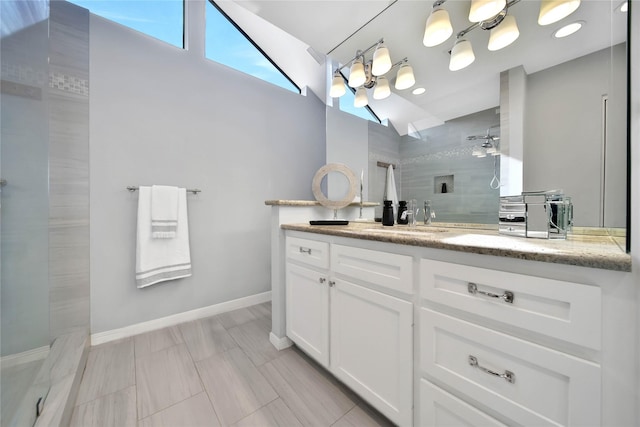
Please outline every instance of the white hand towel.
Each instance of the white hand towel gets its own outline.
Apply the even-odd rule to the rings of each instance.
[[[178,187],[170,186],[153,185],[151,188],[151,229],[153,238],[175,238],[178,221]]]
[[[394,213],[394,218],[397,218],[398,200],[393,168],[392,165],[389,165],[387,170],[385,186],[383,200],[391,200],[392,202]]]
[[[137,287],[141,288],[161,282],[191,276],[192,274],[191,267],[189,241],[189,234],[186,192],[184,188],[178,189],[178,223],[176,231],[176,237],[172,239],[158,239],[152,237],[150,220],[151,202],[151,187],[144,187],[140,186],[139,193],[136,256],[136,279]]]

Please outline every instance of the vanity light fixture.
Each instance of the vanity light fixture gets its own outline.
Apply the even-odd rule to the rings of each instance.
[[[497,51],[510,45],[519,37],[520,33],[514,16],[507,13],[510,8],[522,0],[472,0],[469,12],[469,19],[473,24],[457,33],[455,43],[451,51],[449,70],[454,71],[462,69],[474,62],[475,56],[470,42],[464,38],[467,33],[479,27],[484,30],[490,30],[488,50]],[[432,4],[432,9],[426,23],[423,44],[428,47],[434,47],[446,41],[453,32],[448,12],[442,6],[449,0],[437,0]],[[572,13],[579,7],[581,0],[541,0],[538,24],[547,25],[556,22]]]
[[[581,0],[541,0],[540,11],[539,13],[538,24],[544,26],[557,22],[571,14],[579,7]]]
[[[341,97],[346,93],[346,89],[344,83],[344,79],[340,72],[337,69],[333,76],[332,83],[330,90],[330,97]]]
[[[471,43],[465,39],[458,39],[451,52],[449,68],[452,71],[457,71],[462,69],[468,66],[475,61],[475,55],[473,51]]]
[[[584,21],[577,21],[566,25],[558,29],[553,33],[553,37],[557,38],[561,38],[566,37],[573,34],[582,28]]]
[[[513,43],[519,36],[519,30],[514,15],[506,15],[501,24],[495,27],[490,30],[490,36],[488,44],[488,51],[497,51]]]
[[[385,76],[379,76],[376,80],[376,84],[374,89],[373,98],[379,100],[387,98],[391,93],[391,91],[388,80]]]
[[[364,107],[368,104],[368,100],[366,90],[364,86],[361,86],[356,90],[354,102],[354,106],[358,108]]]
[[[384,75],[399,65],[394,88],[402,90],[412,87],[415,83],[415,76],[407,57],[395,63],[391,62],[389,51],[384,44],[384,38],[380,40],[365,50],[358,50],[355,57],[342,66],[338,67],[334,72],[329,96],[334,97],[340,97],[345,94],[344,79],[340,71],[344,68],[350,67],[350,74],[348,80],[348,85],[356,89],[354,107],[363,107],[368,105],[367,90],[374,88],[373,98],[379,100],[387,98],[391,93],[389,82]],[[375,48],[373,58],[367,62],[365,55]]]
[[[480,22],[485,21],[490,19],[496,15],[502,10],[506,7],[506,0],[472,0],[468,17],[470,22]]]
[[[395,87],[396,89],[401,90],[407,89],[411,87],[415,84],[415,79],[412,66],[407,63],[405,58],[397,73]]]
[[[364,57],[361,53],[360,55],[356,55],[356,58],[354,59],[350,68],[349,80],[348,81],[349,86],[356,88],[363,85],[366,80],[365,70],[363,61]]]
[[[453,33],[453,28],[447,10],[439,7],[447,0],[438,0],[432,5],[432,10],[426,22],[425,30],[423,40],[423,44],[427,47],[437,46],[447,40]]]

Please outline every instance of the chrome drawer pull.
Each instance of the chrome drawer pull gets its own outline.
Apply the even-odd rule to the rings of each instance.
[[[502,374],[491,370],[484,367],[480,366],[476,357],[469,355],[468,357],[468,361],[470,365],[478,368],[485,373],[505,379],[508,383],[515,383],[515,375],[513,372],[506,370]]]
[[[334,281],[330,281],[328,282],[330,287],[334,287],[336,284],[336,282]]]
[[[321,283],[325,283],[326,282],[326,278],[321,278],[323,277],[319,278],[319,282]]]
[[[300,247],[299,249],[300,253],[306,253],[310,255],[311,255],[311,248],[306,248]]]
[[[507,303],[513,303],[514,298],[514,294],[510,291],[506,291],[501,295],[496,294],[489,292],[483,291],[478,289],[477,284],[470,282],[468,284],[468,292],[471,294],[481,294],[493,298],[498,298],[503,300]]]

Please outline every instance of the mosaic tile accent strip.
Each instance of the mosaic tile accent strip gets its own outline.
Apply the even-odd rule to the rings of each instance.
[[[89,96],[89,83],[87,79],[82,79],[72,76],[65,75],[61,73],[52,72],[49,76],[49,86],[52,88],[74,93],[80,95],[85,96]]]
[[[1,67],[1,75],[3,80],[6,80],[29,85],[42,87],[46,84],[47,79],[45,70],[19,64],[13,64],[3,61]]]

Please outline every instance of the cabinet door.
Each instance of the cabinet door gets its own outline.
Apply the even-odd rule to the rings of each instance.
[[[403,426],[412,424],[412,380],[413,358],[412,333],[412,303],[386,295],[346,281],[331,278],[331,370],[334,375],[355,391],[396,424]]]
[[[326,275],[288,262],[286,266],[286,328],[287,336],[308,354],[324,366],[328,366],[329,324],[328,316],[329,310],[329,289]]]

